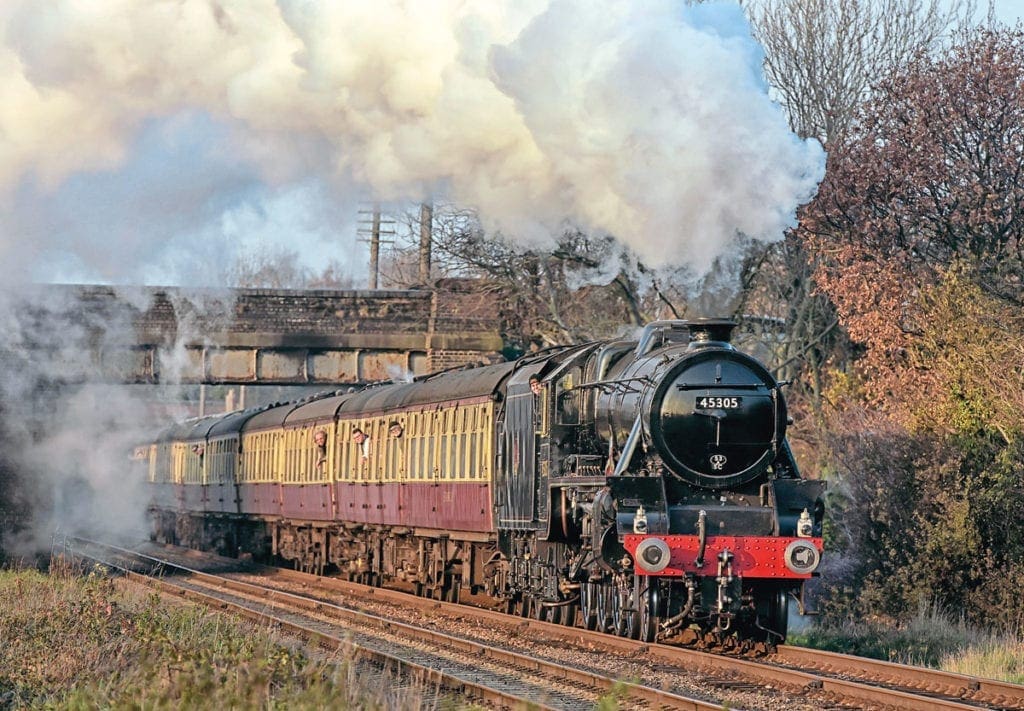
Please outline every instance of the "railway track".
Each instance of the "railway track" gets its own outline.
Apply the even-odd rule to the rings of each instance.
[[[393,619],[306,595],[191,568],[180,563],[97,542],[80,540],[72,554],[117,569],[134,581],[264,624],[273,624],[286,633],[329,649],[345,648],[385,666],[397,667],[404,673],[451,690],[466,697],[503,708],[572,709],[593,709],[603,696],[614,689],[631,708],[671,708],[711,711],[723,708],[720,702],[688,697],[610,677]]]
[[[279,569],[240,565],[237,561],[161,546],[147,554],[109,547],[104,562],[139,577],[130,559],[164,572],[158,583],[164,590],[256,619],[273,619],[293,634],[329,647],[349,642],[378,661],[400,665],[413,673],[497,706],[512,707],[528,702],[542,708],[590,708],[616,684],[630,704],[640,708],[722,709],[727,708],[946,709],[1024,709],[1024,686],[939,671],[787,646],[765,659],[743,659],[658,644],[649,644],[472,607],[422,599],[404,593]],[[403,656],[394,652],[404,645],[414,650]],[[554,648],[568,653],[551,657]],[[363,630],[357,638],[350,628]],[[625,677],[636,683],[616,682]]]
[[[926,668],[891,663],[885,661],[840,654],[826,651],[781,645],[770,660],[782,665],[860,680],[865,682],[897,685],[908,690],[917,690],[924,693],[933,693],[978,703],[991,708],[1010,709],[1024,709],[1024,686],[1017,684]]]

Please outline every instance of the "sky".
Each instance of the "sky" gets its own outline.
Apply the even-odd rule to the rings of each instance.
[[[994,8],[997,19],[1009,25],[1015,25],[1024,15],[1024,0],[997,0],[994,4]]]
[[[761,55],[736,4],[714,3],[693,7],[667,0],[632,4],[605,0],[431,0],[417,3],[275,0],[6,0],[0,7],[0,255],[15,280],[197,286],[222,285],[239,254],[293,250],[312,271],[336,260],[362,284],[366,271],[366,247],[357,240],[358,211],[374,200],[402,206],[424,200],[450,201],[478,209],[485,227],[529,246],[543,246],[568,226],[617,237],[649,264],[707,269],[739,232],[766,241],[779,240],[798,206],[813,196],[825,157],[816,141],[800,141],[788,131],[782,111],[769,100],[760,70]],[[1024,0],[998,0],[996,18],[1012,24],[1024,13]]]
[[[356,0],[168,0],[144,3],[130,0],[6,0],[0,11],[0,257],[17,276],[39,281],[200,285],[221,283],[236,256],[269,244],[296,251],[313,269],[335,258],[357,275],[365,275],[365,247],[355,240],[358,208],[374,200],[403,206],[425,200],[449,201],[478,210],[485,228],[528,245],[543,246],[568,226],[616,236],[648,263],[706,269],[740,232],[761,240],[778,240],[800,204],[810,199],[823,172],[824,154],[816,141],[801,141],[789,132],[781,109],[769,100],[760,69],[762,55],[737,4],[717,2],[690,8],[677,0],[623,3],[612,0],[443,0],[367,3]]]

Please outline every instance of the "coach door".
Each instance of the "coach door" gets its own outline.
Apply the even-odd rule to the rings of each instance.
[[[536,467],[537,445],[535,399],[527,384],[509,385],[509,392],[505,405],[505,416],[502,437],[503,450],[496,483],[498,502],[498,526],[504,529],[535,528],[536,494],[538,485]]]

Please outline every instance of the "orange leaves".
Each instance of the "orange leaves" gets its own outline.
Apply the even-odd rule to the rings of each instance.
[[[815,283],[833,301],[850,338],[866,347],[862,360],[868,395],[916,426],[962,428],[989,421],[1009,426],[1007,411],[1015,407],[1020,420],[1021,358],[1015,351],[1024,340],[1024,325],[1016,315],[1024,305],[1024,253],[1020,242],[1024,227],[1024,31],[968,33],[939,57],[922,57],[881,83],[876,98],[863,106],[855,129],[831,146],[828,173],[814,202],[805,209],[797,233],[815,261]],[[1016,388],[1011,396],[998,393]]]

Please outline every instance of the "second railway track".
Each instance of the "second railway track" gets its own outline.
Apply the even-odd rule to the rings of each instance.
[[[170,547],[148,548],[147,553],[107,547],[104,554],[95,542],[76,542],[75,552],[124,569],[137,568],[161,569],[164,573],[160,583],[166,590],[252,618],[272,619],[293,634],[323,645],[353,644],[380,661],[399,665],[470,696],[504,708],[530,703],[542,708],[591,708],[614,687],[627,705],[638,708],[722,709],[726,708],[849,709],[1024,709],[1024,687],[950,673],[785,646],[769,659],[757,660],[723,656],[662,645],[653,645],[462,605],[452,605],[388,590],[274,568],[269,569]]]

